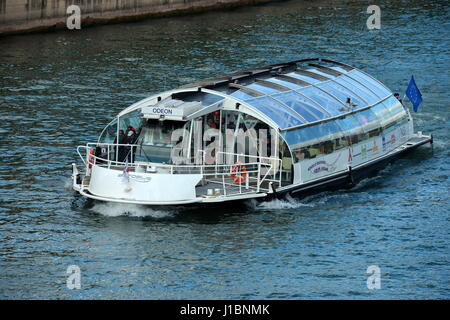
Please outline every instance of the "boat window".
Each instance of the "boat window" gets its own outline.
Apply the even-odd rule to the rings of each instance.
[[[172,134],[176,129],[180,129],[189,124],[187,122],[166,120],[165,121],[161,121],[153,119],[148,119],[142,128],[142,130],[137,140],[136,144],[139,145],[136,152],[136,160],[141,161],[163,163],[171,163],[171,151],[174,146],[182,140],[181,136],[178,141],[172,141]]]
[[[320,105],[326,110],[334,116],[339,114],[342,113],[338,111],[338,109],[343,107],[344,106],[337,101],[339,100],[337,100],[321,90],[317,88],[313,87],[306,87],[299,90],[297,91],[299,92],[306,95],[307,96],[316,102]]]
[[[246,101],[253,106],[265,115],[271,119],[281,128],[285,128],[292,127],[300,125],[304,123],[298,116],[297,114],[288,107],[282,104],[267,96]]]
[[[99,142],[102,143],[113,143],[114,140],[117,134],[117,118],[115,118],[103,131],[99,139]]]
[[[362,127],[363,127],[361,122],[353,115],[347,115],[346,117],[338,119],[336,121],[339,126],[343,131],[343,134],[346,138],[347,136],[346,140],[348,144],[355,144],[365,139],[365,134]]]
[[[119,129],[126,131],[129,127],[132,127],[136,129],[141,127],[143,119],[141,117],[141,110],[139,109],[137,110],[136,110],[119,117]]]
[[[382,103],[381,102],[379,103],[371,108],[371,109],[375,114],[379,120],[382,128],[386,126],[385,125],[391,121],[391,117],[389,109]]]
[[[408,116],[404,108],[400,102],[395,97],[391,96],[391,97],[384,101],[383,103],[384,105],[389,111],[390,116],[389,123],[387,123],[383,129],[384,130],[391,127],[396,127],[402,124],[403,123],[408,121]]]
[[[342,142],[343,136],[341,129],[335,121],[328,121],[315,125],[284,132],[282,134],[287,143],[290,145],[294,155],[294,161],[297,162],[305,159],[314,158],[320,155],[332,153],[336,149],[336,145],[338,145],[340,149],[345,142]]]
[[[360,108],[366,106],[367,104],[362,100],[354,93],[342,86],[336,83],[329,81],[316,85],[319,87],[330,93],[340,100],[341,102],[346,103],[348,97],[349,98],[350,98],[352,103],[356,104],[356,108]]]
[[[370,109],[368,109],[361,112],[356,113],[355,115],[358,119],[362,126],[362,128],[365,134],[365,138],[364,140],[374,136],[378,136],[379,135],[381,131],[381,127],[380,122],[378,118],[374,112]]]
[[[317,121],[326,117],[326,115],[323,111],[318,109],[314,104],[314,103],[303,96],[295,92],[291,91],[292,92],[286,92],[274,95],[273,97],[287,105],[298,113],[305,119],[309,122]]]

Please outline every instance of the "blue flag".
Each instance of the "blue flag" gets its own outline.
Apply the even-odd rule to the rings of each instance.
[[[407,89],[406,91],[406,95],[409,99],[413,105],[413,108],[414,112],[417,112],[418,108],[422,101],[422,97],[421,93],[416,84],[413,76],[412,76]]]

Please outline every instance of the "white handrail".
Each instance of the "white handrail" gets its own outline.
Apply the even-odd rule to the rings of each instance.
[[[228,194],[227,186],[234,186],[239,188],[239,193],[243,193],[242,181],[232,183],[225,180],[226,177],[235,174],[245,176],[245,190],[254,190],[259,193],[262,190],[271,190],[262,187],[263,182],[274,182],[281,186],[282,174],[282,160],[275,157],[267,157],[239,154],[220,151],[216,153],[216,160],[219,154],[242,157],[243,161],[244,169],[234,163],[228,164],[224,163],[206,164],[188,164],[176,165],[146,162],[135,162],[132,156],[127,166],[131,169],[141,166],[151,166],[158,170],[158,168],[163,168],[171,174],[199,174],[209,183],[221,183],[223,188],[224,196]],[[110,160],[111,157],[115,159],[115,155],[111,155],[111,151],[118,153],[118,147],[129,147],[131,152],[140,145],[122,144],[98,143],[88,143],[84,146],[77,146],[77,152],[86,167],[86,172],[90,172],[90,166],[96,165],[119,170],[124,167],[126,162]],[[90,154],[90,150],[95,149],[99,146],[107,148],[105,158],[94,154]],[[81,149],[85,150],[87,156],[82,157]],[[203,150],[197,150],[197,154],[202,151],[204,161],[205,153]],[[245,162],[246,157],[251,160],[255,159],[257,161]],[[273,176],[268,178],[269,174]],[[279,173],[279,178],[276,177]]]

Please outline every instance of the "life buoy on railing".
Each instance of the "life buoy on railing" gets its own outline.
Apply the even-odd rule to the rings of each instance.
[[[94,163],[94,156],[95,152],[93,148],[91,148],[89,149],[88,166],[89,168],[93,168],[92,167]]]
[[[231,176],[234,182],[237,183],[242,183],[246,177],[247,175],[246,171],[246,167],[238,162],[236,164],[232,166],[231,171],[232,172]]]

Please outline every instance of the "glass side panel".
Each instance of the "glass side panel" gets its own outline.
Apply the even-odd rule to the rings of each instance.
[[[266,86],[264,86],[259,84],[253,83],[251,84],[245,87],[247,87],[253,89],[265,94],[269,95],[271,94],[280,92],[279,90]]]
[[[345,145],[355,144],[367,138],[367,134],[363,130],[363,124],[353,115],[347,115],[346,117],[337,120],[337,124],[342,128],[343,134],[346,138],[345,139]]]
[[[378,102],[381,98],[376,95],[368,89],[356,81],[346,76],[339,76],[341,77],[337,77],[334,81],[350,89],[355,92],[364,99],[370,104],[374,104]]]
[[[103,131],[99,139],[99,142],[102,143],[113,143],[114,140],[117,135],[117,129],[118,131],[117,124],[117,118],[115,118]]]
[[[163,163],[172,163],[171,153],[172,149],[176,144],[176,141],[172,141],[172,134],[175,130],[185,128],[187,133],[188,131],[190,123],[188,122],[165,120],[166,121],[161,121],[153,119],[149,119],[143,124],[142,131],[137,139],[136,144],[140,146],[136,150],[135,159],[141,161]],[[119,151],[119,158],[120,156],[120,149]]]
[[[351,135],[357,133],[362,133],[362,127],[360,123],[357,118],[352,115],[349,115],[344,118],[337,119],[336,122],[337,124],[341,129],[344,135]]]
[[[317,133],[316,126],[309,126],[311,127],[301,128],[297,129],[283,132],[281,134],[284,138],[286,142],[291,148],[292,149],[297,149],[301,147],[301,146],[306,144],[301,142],[315,140],[313,139],[317,138]]]
[[[340,114],[339,108],[344,107],[340,102],[326,93],[319,89],[314,87],[308,87],[297,90],[297,91],[307,96],[316,102],[320,105],[332,115],[336,115]]]
[[[320,80],[306,76],[297,74],[293,72],[285,75],[302,80],[311,84],[315,84],[321,82],[321,80]]]
[[[352,92],[340,85],[331,81],[327,81],[319,84],[317,86],[321,88],[330,93],[339,99],[341,102],[346,103],[348,97],[349,98],[350,98],[352,103],[356,104],[355,108],[360,108],[368,105]]]
[[[247,102],[271,119],[281,128],[287,128],[303,124],[304,123],[293,110],[269,97],[265,95],[265,97],[256,98],[248,101]]]
[[[327,122],[323,122],[317,125],[318,133],[320,138],[319,140],[323,141],[330,140],[334,134],[341,132],[341,128],[337,125],[335,121],[329,121]]]
[[[393,122],[399,121],[401,119],[406,119],[408,118],[407,113],[405,109],[400,102],[394,97],[392,96],[383,102],[386,107],[389,111],[389,113],[391,117],[390,121]]]
[[[328,116],[324,112],[316,107],[312,101],[310,101],[306,98],[295,92],[291,91],[292,92],[286,92],[274,95],[273,97],[280,101],[284,103],[293,109],[309,122],[311,122],[326,118]]]
[[[288,144],[294,149],[302,146],[329,140],[336,136],[336,135],[341,136],[341,129],[335,121],[328,121],[320,124],[288,131],[282,132],[282,134]]]
[[[361,112],[359,112],[354,115],[359,121],[362,124],[363,128],[362,128],[365,133],[369,133],[369,136],[372,136],[376,134],[371,133],[374,129],[376,133],[377,132],[379,131],[376,129],[380,129],[381,125],[379,120],[375,113],[370,109],[368,109]]]
[[[382,98],[383,98],[387,96],[392,93],[384,87],[381,83],[374,79],[357,70],[352,70],[347,74],[351,77],[363,83],[373,90],[374,91]]]
[[[371,108],[371,109],[375,114],[378,118],[379,120],[388,119],[390,116],[390,112],[388,108],[382,103],[381,102],[379,103]]]

